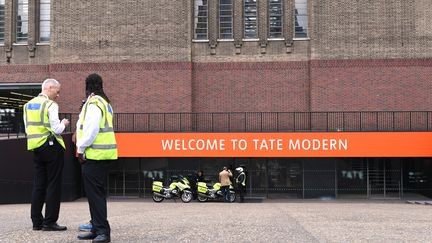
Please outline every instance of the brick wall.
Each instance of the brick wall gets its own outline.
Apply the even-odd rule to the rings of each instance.
[[[269,111],[307,111],[309,106],[309,94],[307,62],[277,62],[255,63],[237,63],[198,63],[194,64],[193,75],[193,110],[196,112],[217,112],[258,111],[262,112]]]
[[[159,1],[109,0],[78,1],[60,0],[52,2],[53,16],[52,35],[52,42],[51,63],[112,62],[172,61],[190,61],[190,1],[157,0]]]
[[[49,76],[49,65],[7,65],[9,66],[0,65],[0,84],[3,83],[40,83]]]
[[[349,60],[327,61],[313,61],[311,70],[311,107],[312,111],[363,111],[367,110],[372,111],[408,111],[431,110],[432,106],[432,59],[399,59],[394,60]]]
[[[355,1],[351,0],[331,1],[314,0],[311,17],[312,31],[311,36],[313,48],[312,59],[369,59],[374,58],[378,59],[391,58],[426,58],[431,56],[432,34],[430,27],[432,23],[432,2],[428,0],[370,1]]]
[[[227,63],[215,62],[211,63],[169,62],[152,62],[117,64],[113,63],[97,64],[53,64],[48,66],[42,65],[16,65],[0,68],[0,83],[21,82],[41,82],[47,77],[56,78],[63,84],[60,98],[61,112],[76,112],[84,95],[84,81],[87,75],[93,72],[101,74],[105,83],[105,91],[112,101],[116,112],[135,113],[162,112],[262,112],[271,111],[280,112],[303,111],[415,111],[430,110],[432,106],[432,59],[401,59],[397,60],[336,60],[304,62],[237,62]]]
[[[217,23],[210,21],[210,42],[198,43],[191,41],[193,24],[193,1],[131,1],[98,0],[92,1],[60,1],[52,1],[52,25],[50,46],[35,45],[34,57],[30,57],[30,49],[24,45],[13,45],[13,39],[11,35],[13,6],[11,0],[6,3],[6,25],[5,45],[0,50],[0,83],[31,82],[41,82],[49,76],[59,79],[64,84],[60,100],[62,112],[75,112],[83,97],[84,79],[90,72],[98,72],[103,76],[107,93],[111,98],[117,112],[161,112],[272,111],[399,110],[430,110],[432,106],[431,60],[432,56],[432,32],[429,27],[432,23],[432,4],[429,0],[383,1],[362,1],[344,0],[340,1],[316,0],[309,1],[310,11],[310,40],[267,40],[265,21],[260,22],[259,41],[240,41],[241,31],[235,30],[235,39],[242,45],[236,47],[233,42],[217,42]],[[216,1],[210,1],[210,14],[215,15]],[[285,11],[291,12],[293,1],[286,0]],[[265,19],[266,12],[259,12],[260,19]],[[241,26],[237,12],[235,26]],[[266,9],[265,2],[260,1],[261,10]],[[284,21],[290,21],[287,14]],[[215,44],[213,51],[209,44]],[[285,34],[293,33],[284,29]]]
[[[59,101],[62,105],[62,112],[77,112],[81,101],[85,96],[85,79],[88,74],[95,72],[101,75],[104,81],[104,90],[112,102],[115,112],[121,113],[176,112],[191,112],[191,87],[190,85],[191,73],[190,63],[155,63],[150,63],[107,64],[66,64],[50,65],[50,71],[51,77],[58,79],[62,84],[62,90],[61,97]]]

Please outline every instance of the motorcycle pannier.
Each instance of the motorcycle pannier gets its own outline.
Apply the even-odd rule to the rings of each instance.
[[[198,188],[198,192],[202,193],[206,193],[208,189],[206,183],[204,182],[198,182],[197,184]]]
[[[163,187],[163,185],[161,181],[153,181],[152,188],[152,190],[159,193],[159,191],[160,193]]]

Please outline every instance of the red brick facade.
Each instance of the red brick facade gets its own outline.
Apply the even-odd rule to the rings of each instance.
[[[38,1],[29,1],[28,43],[15,43],[15,1],[5,1],[5,20],[4,43],[0,43],[0,83],[14,83],[41,82],[48,77],[58,78],[63,85],[60,101],[62,112],[76,112],[84,95],[84,78],[92,72],[99,72],[105,80],[105,88],[117,112],[130,113],[208,112],[327,111],[383,111],[400,110],[415,111],[432,109],[432,33],[429,26],[432,15],[430,2],[409,0],[389,1],[356,1],[352,0],[330,1],[307,0],[308,38],[294,38],[295,1],[283,0],[283,32],[281,38],[268,38],[269,1],[258,0],[258,39],[244,39],[243,1],[235,0],[233,10],[233,39],[219,40],[218,1],[208,1],[208,39],[195,40],[195,0],[181,1],[164,0],[152,1],[90,1],[80,4],[70,1],[51,1],[51,38],[49,43],[37,43],[38,21],[37,17]]]
[[[77,112],[77,108],[84,97],[84,80],[89,73],[96,72],[102,75],[105,81],[105,89],[118,113],[141,113],[198,112],[260,112],[273,111],[277,112],[304,111],[414,111],[429,110],[432,106],[432,67],[432,59],[396,60],[341,60],[301,62],[247,62],[225,63],[157,62],[130,63],[120,64],[113,63],[85,64],[22,65],[0,66],[0,83],[29,82],[40,82],[47,77],[57,78],[62,84],[62,88],[60,100],[61,112]]]

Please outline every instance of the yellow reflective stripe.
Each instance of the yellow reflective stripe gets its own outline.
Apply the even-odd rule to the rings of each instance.
[[[44,120],[45,108],[49,100],[47,100],[43,102],[41,110],[40,118],[40,122],[43,123]]]
[[[41,126],[50,127],[50,123],[36,122],[26,122],[27,126]]]
[[[114,129],[111,127],[107,127],[105,128],[100,128],[100,131],[98,131],[102,133],[109,132],[114,132]]]
[[[114,129],[111,127],[107,127],[103,128],[100,128],[99,131],[101,133],[110,132],[114,132]],[[83,130],[83,125],[81,124],[79,128],[81,130]]]
[[[107,105],[105,105],[104,100],[103,102],[102,98],[98,97],[94,97],[97,99],[101,102],[104,107],[105,113],[105,128],[109,128],[108,116]]]
[[[48,132],[46,132],[42,134],[35,134],[27,135],[27,138],[31,139],[34,138],[39,138],[47,136],[49,136],[51,134],[48,130]]]
[[[90,148],[97,149],[113,149],[117,148],[117,145],[115,144],[98,144],[96,145],[94,144],[90,146]]]

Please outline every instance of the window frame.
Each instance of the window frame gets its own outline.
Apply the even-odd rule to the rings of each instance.
[[[36,5],[35,11],[36,17],[36,21],[35,26],[36,24],[36,29],[35,33],[38,46],[39,45],[48,45],[51,41],[51,15],[52,11],[51,10],[52,0],[37,0]],[[49,36],[48,40],[41,40],[41,32],[42,26],[41,22],[44,22],[42,21],[49,22],[48,29]],[[49,20],[44,20],[40,19],[42,18],[41,9],[42,11],[41,5],[43,4],[48,4],[49,6]],[[42,3],[42,1],[47,1],[50,3]]]
[[[259,22],[258,7],[258,1],[256,0],[243,0],[243,24],[243,40],[255,40],[259,39],[259,25],[258,20]],[[255,26],[255,35],[254,37],[250,36],[247,36],[246,31],[248,28],[245,26],[247,26],[247,17],[246,12],[247,14],[246,7],[246,1],[251,1],[249,2],[255,1],[255,21],[251,21],[249,22],[254,22]],[[250,4],[248,5],[253,7],[253,4],[248,3]],[[249,15],[252,17],[253,17],[253,15]],[[251,28],[249,28],[249,29],[253,29]]]
[[[218,9],[217,13],[218,19],[218,41],[233,41],[234,35],[234,22],[233,24],[234,18],[234,0],[219,0],[218,3]],[[231,29],[231,32],[228,34],[229,36],[224,37],[223,38],[221,30],[224,29]],[[221,10],[221,6],[231,6],[230,10]],[[229,15],[221,15],[221,11],[230,11],[231,14]],[[223,22],[222,23],[221,18],[229,18],[232,20],[229,22]],[[222,24],[230,23],[231,27],[223,27],[222,29],[221,24],[224,23]],[[228,4],[221,4],[221,1],[229,1],[232,3]]]
[[[28,37],[29,31],[29,21],[30,23],[29,15],[30,11],[29,10],[30,5],[29,0],[16,0],[12,2],[14,3],[13,7],[13,44],[16,45],[26,45],[28,44],[29,36]],[[18,16],[19,6],[21,5],[25,5],[18,3],[21,1],[27,1],[27,19],[26,21],[20,20],[19,22],[18,18],[19,14]],[[22,24],[23,22],[27,22],[27,34],[24,40],[24,37],[19,37],[18,33],[18,29],[19,23],[21,23],[21,27],[22,29]],[[17,39],[19,38],[23,38],[21,40]]]
[[[283,40],[284,38],[284,30],[283,32],[284,26],[284,1],[282,0],[267,0],[267,4],[268,8],[267,13],[267,22],[268,20],[267,29],[268,27],[267,35],[267,39],[270,40]],[[272,15],[271,9],[271,5],[275,5],[277,4],[281,5],[280,6],[280,14],[278,15]],[[280,21],[280,26],[271,26],[271,21],[269,20],[273,17],[279,17]],[[273,28],[280,28],[280,32],[271,32],[272,27]],[[279,33],[279,35],[277,36],[272,36],[272,33]],[[272,1],[279,1],[279,3],[272,3]]]
[[[194,22],[193,29],[193,41],[196,42],[205,42],[209,40],[209,0],[198,0],[194,0],[194,4],[193,15],[194,13],[193,19],[194,17],[193,24]],[[205,18],[206,19],[205,38],[197,38],[197,34],[196,30],[199,29],[204,29],[202,28],[197,28],[198,24],[204,22],[198,22],[199,17],[200,18]],[[200,11],[199,11],[198,7],[201,6],[206,6],[206,16],[199,16]],[[202,1],[202,2],[206,1],[206,5],[197,5],[197,3],[198,1]]]
[[[308,40],[310,39],[309,34],[309,5],[308,0],[295,0],[294,3],[294,14],[293,12],[294,18],[294,34],[293,39],[296,40]],[[297,25],[300,27],[306,30],[304,31],[306,32],[297,32],[297,28],[296,23],[298,23],[298,16],[303,17],[307,20],[306,21],[305,26]],[[305,14],[299,14],[298,8],[297,6],[300,5],[305,5],[304,9]],[[301,33],[304,33],[304,36],[300,36]],[[298,2],[302,1],[301,2],[301,3]]]
[[[0,9],[0,13],[2,10],[3,14],[3,19],[1,22],[1,17],[0,18],[0,29],[3,28],[3,32],[0,31],[0,38],[1,36],[1,32],[3,37],[1,38],[0,39],[0,45],[4,45],[5,41],[5,37],[6,31],[5,32],[6,22],[6,0],[0,0],[0,2],[3,2],[3,10]],[[2,22],[2,26],[1,24]],[[0,15],[1,16],[1,14]]]

